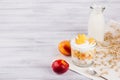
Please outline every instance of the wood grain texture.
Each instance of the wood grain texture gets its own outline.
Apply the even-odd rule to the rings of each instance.
[[[84,77],[85,76],[78,75],[70,71],[68,71],[68,73],[62,75],[57,75],[53,73],[50,66],[54,56],[55,56],[60,53],[57,49],[57,45],[60,40],[66,39],[70,39],[78,33],[86,33],[87,35],[87,25],[89,14],[89,6],[92,2],[89,0],[0,0],[0,80],[90,80]],[[105,13],[108,13],[104,15],[107,16],[107,19],[111,19],[118,20],[118,22],[120,18],[119,11],[120,6],[120,1],[118,0],[111,0],[111,4],[108,8]]]

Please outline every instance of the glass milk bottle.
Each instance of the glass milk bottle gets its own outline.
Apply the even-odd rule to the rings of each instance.
[[[97,41],[104,41],[104,32],[105,22],[103,12],[105,8],[106,7],[98,6],[94,4],[95,5],[93,5],[89,8],[91,8],[91,11],[88,24],[88,36],[95,38]]]

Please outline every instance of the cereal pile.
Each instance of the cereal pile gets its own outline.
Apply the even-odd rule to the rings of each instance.
[[[97,46],[107,50],[108,55],[109,54],[112,54],[114,57],[115,58],[119,60],[120,60],[120,27],[117,26],[117,23],[116,25],[114,24],[110,26],[113,30],[112,32],[110,31],[109,31],[105,33],[105,37],[104,38],[105,42],[99,43],[101,42],[96,43],[99,44]]]
[[[108,52],[111,54],[113,54],[116,58],[120,59],[120,27],[111,26],[114,30],[114,34],[110,33],[112,32],[107,32],[105,35],[105,41],[109,43],[109,45],[105,48],[108,48]]]
[[[113,30],[111,31],[107,31],[105,34],[104,40],[106,41],[102,42],[97,42],[96,56],[95,59],[96,63],[95,61],[94,67],[102,66],[102,68],[100,68],[101,74],[101,75],[108,74],[107,70],[105,70],[105,68],[109,68],[114,70],[116,72],[120,73],[120,66],[119,61],[120,63],[120,26],[119,26],[120,24],[113,24],[109,27]],[[96,62],[99,60],[100,60],[100,63]]]

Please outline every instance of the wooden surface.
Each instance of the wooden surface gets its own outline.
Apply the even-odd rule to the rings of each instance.
[[[57,49],[58,42],[59,42],[64,39],[71,39],[75,34],[80,33],[86,33],[87,35],[87,25],[89,13],[89,6],[92,2],[89,0],[0,0],[0,80],[90,80],[82,76],[74,73],[70,71],[62,75],[57,75],[51,71],[51,63],[53,59],[53,57],[60,53]],[[107,20],[112,19],[119,21],[120,17],[119,12],[120,14],[120,1],[118,0],[111,0],[111,4],[106,10],[105,15]]]

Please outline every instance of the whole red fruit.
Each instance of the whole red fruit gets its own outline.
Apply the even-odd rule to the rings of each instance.
[[[52,64],[52,68],[55,73],[60,74],[64,73],[69,69],[69,65],[65,60],[59,59],[60,60],[55,60]]]

